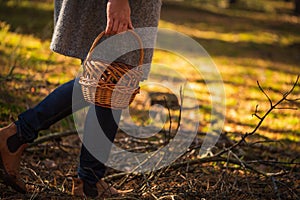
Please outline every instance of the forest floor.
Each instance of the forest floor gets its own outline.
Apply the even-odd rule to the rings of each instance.
[[[134,189],[130,192],[110,199],[300,199],[300,84],[295,82],[300,72],[300,18],[291,14],[292,2],[268,1],[274,8],[263,12],[235,9],[227,9],[202,5],[191,5],[181,2],[164,1],[161,16],[160,27],[178,31],[190,37],[205,49],[215,64],[209,67],[216,67],[221,75],[226,94],[226,117],[220,138],[210,155],[203,157],[199,155],[200,148],[206,134],[210,131],[212,102],[205,77],[195,72],[187,61],[180,57],[162,50],[156,50],[153,59],[154,65],[150,73],[153,81],[167,80],[173,84],[180,73],[194,90],[200,109],[199,125],[196,136],[186,152],[169,165],[154,171],[143,173],[127,173],[112,168],[108,169],[105,179],[118,189]],[[80,69],[80,61],[50,52],[49,47],[53,25],[53,1],[0,1],[0,127],[7,125],[10,121],[17,118],[18,114],[35,105],[59,85],[75,77]],[[73,120],[77,116],[70,116],[51,126],[49,130],[42,131],[39,136],[46,137],[54,133],[70,133],[63,137],[56,138],[32,145],[24,153],[21,168],[21,173],[28,187],[28,194],[24,195],[17,193],[0,183],[0,199],[75,199],[70,194],[72,187],[72,180],[76,175],[81,142],[79,135],[74,132],[75,126]],[[149,139],[137,139],[119,130],[115,142],[116,146],[135,152],[147,152],[157,150],[175,137],[179,110],[167,108],[173,120],[170,127],[170,117],[161,131]],[[148,108],[144,103],[143,95],[130,107],[134,122],[140,125],[149,123]],[[274,104],[282,99],[293,88],[292,92],[276,109],[270,109],[270,103]],[[144,92],[162,92],[161,88],[144,88]],[[260,118],[270,110],[265,119]],[[163,91],[166,96],[171,91]],[[123,118],[121,124],[127,121]]]

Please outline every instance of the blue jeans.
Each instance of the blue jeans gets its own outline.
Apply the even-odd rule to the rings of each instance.
[[[49,94],[46,98],[33,108],[26,111],[20,114],[16,122],[19,137],[25,142],[28,143],[33,142],[38,136],[38,131],[48,129],[51,125],[76,111],[88,106],[90,107],[86,118],[84,130],[84,138],[89,136],[91,132],[98,134],[104,133],[110,141],[114,140],[121,114],[121,110],[115,110],[93,105],[86,102],[82,95],[81,88],[77,78],[62,85]],[[90,182],[92,184],[96,183],[99,179],[103,177],[106,169],[104,164],[96,159],[87,149],[83,143],[81,148],[80,161],[78,169],[78,175],[82,180]],[[111,145],[99,145],[99,152],[105,154],[109,154],[109,149]],[[72,101],[73,90],[77,94],[81,94],[81,96]],[[91,115],[95,112],[97,117],[96,121]],[[99,126],[95,123],[99,123],[102,130],[99,130]],[[103,155],[104,157],[108,157],[108,155]]]

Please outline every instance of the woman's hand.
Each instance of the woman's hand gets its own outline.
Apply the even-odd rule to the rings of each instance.
[[[133,28],[130,16],[131,11],[130,8],[128,0],[109,0],[107,6],[107,24],[106,28],[105,33],[109,35],[115,34],[126,31],[129,29],[133,29]]]

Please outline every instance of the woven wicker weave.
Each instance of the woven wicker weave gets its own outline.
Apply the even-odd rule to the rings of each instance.
[[[135,97],[138,92],[139,94],[139,83],[142,78],[143,74],[142,66],[144,57],[144,52],[141,40],[139,36],[134,32],[130,31],[135,37],[139,43],[140,47],[140,54],[139,65],[136,67],[117,62],[108,63],[104,61],[98,60],[92,60],[91,57],[93,51],[101,39],[104,35],[104,32],[100,33],[98,37],[95,40],[92,46],[84,63],[84,70],[79,82],[81,85],[83,93],[85,100],[99,106],[116,109],[123,109],[129,106]]]

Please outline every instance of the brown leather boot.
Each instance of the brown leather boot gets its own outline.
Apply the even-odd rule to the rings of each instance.
[[[123,191],[119,191],[112,186],[110,186],[103,180],[99,180],[96,185],[98,190],[98,195],[101,197],[108,197],[114,195],[123,193]]]
[[[4,184],[10,186],[17,191],[21,193],[26,193],[26,189],[25,184],[21,179],[19,171],[20,167],[21,155],[24,150],[27,146],[27,144],[24,144],[20,146],[16,152],[10,152],[8,148],[7,141],[9,137],[17,133],[17,128],[15,124],[13,123],[5,127],[0,129],[0,179],[2,179]]]
[[[101,180],[95,185],[90,184],[85,182],[79,178],[74,178],[73,180],[72,195],[83,198],[84,199],[88,197],[91,198],[100,198],[109,197],[113,195],[119,194],[119,191],[117,190],[113,187],[108,185],[105,181]]]
[[[81,179],[77,178],[73,178],[72,189],[72,195],[74,196],[83,197],[85,196],[83,190],[83,181]]]

